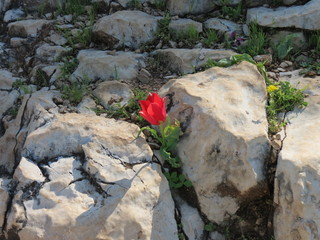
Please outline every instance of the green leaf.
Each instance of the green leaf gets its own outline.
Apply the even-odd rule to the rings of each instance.
[[[207,224],[204,226],[205,231],[211,232],[215,230],[215,226],[211,223]]]
[[[180,133],[181,131],[179,126],[175,125],[167,125],[164,130],[165,139],[165,143],[164,148],[165,148],[170,152],[174,150],[179,140]]]
[[[180,174],[179,176],[179,180],[182,182],[183,182],[187,179],[186,178],[184,174]]]
[[[184,185],[183,184],[182,182],[177,182],[179,183],[174,183],[173,186],[173,188],[180,188]]]
[[[192,182],[188,180],[187,179],[184,183],[185,186],[187,187],[191,187],[192,186]]]
[[[181,164],[180,159],[176,157],[176,158],[171,157],[171,153],[167,151],[167,150],[162,147],[160,149],[160,156],[172,166],[170,167],[177,168],[181,167]]]

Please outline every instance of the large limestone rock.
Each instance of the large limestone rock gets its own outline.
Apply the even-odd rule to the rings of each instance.
[[[275,181],[275,190],[274,199],[276,206],[274,217],[275,236],[277,240],[294,239],[319,239],[320,235],[320,220],[319,216],[320,188],[320,155],[319,151],[320,137],[320,78],[303,78],[298,74],[298,70],[290,77],[281,77],[280,81],[288,81],[294,85],[300,83],[298,87],[302,88],[308,86],[306,92],[309,96],[306,100],[309,104],[304,110],[297,109],[287,114],[288,124],[285,129],[286,136],[283,142],[283,146],[279,155]]]
[[[171,15],[177,15],[182,16],[188,14],[198,14],[210,12],[212,10],[216,7],[216,2],[218,2],[219,1],[207,0],[168,0],[167,3],[167,8],[170,12]]]
[[[5,232],[21,240],[38,239],[48,240],[61,239],[87,240],[92,239],[124,240],[141,239],[178,240],[177,226],[174,217],[174,205],[167,181],[162,174],[160,165],[152,163],[152,151],[143,137],[135,138],[139,128],[135,125],[126,122],[103,118],[92,115],[68,114],[62,115],[56,114],[54,119],[28,134],[23,149],[23,156],[13,178],[19,183],[14,197]],[[33,174],[23,171],[27,167]]]
[[[106,80],[114,79],[117,80],[121,79],[124,80],[128,80],[136,78],[138,74],[140,68],[145,67],[144,59],[144,55],[140,54],[136,54],[131,52],[118,52],[115,54],[111,51],[105,51],[93,50],[81,50],[78,54],[77,58],[79,61],[78,67],[73,74],[73,76],[78,77],[82,77],[86,76],[92,79],[101,78],[99,79]]]
[[[111,15],[106,16],[98,20],[93,29],[93,33],[95,37],[99,40],[104,42],[111,48],[122,46],[125,46],[136,49],[142,44],[147,42],[153,39],[156,31],[158,28],[158,18],[152,16],[140,11],[119,11]]]
[[[247,12],[247,22],[257,22],[260,26],[275,27],[283,28],[286,27],[292,27],[309,30],[320,30],[320,2],[317,0],[313,0],[308,2],[304,6],[281,7],[274,10],[269,8],[264,8],[264,7],[249,9]]]
[[[234,51],[228,50],[223,50],[201,49],[163,49],[157,50],[151,54],[160,61],[163,65],[167,67],[173,72],[181,74],[186,74],[195,72],[195,70],[204,65],[209,59],[216,60],[220,60],[224,58],[228,58],[236,54]]]
[[[266,98],[266,88],[264,80],[254,65],[243,61],[241,64],[227,68],[215,67],[203,72],[183,77],[169,82],[161,89],[160,93],[167,96],[170,119],[176,119],[180,121],[183,134],[177,147],[178,154],[183,164],[183,171],[192,182],[199,200],[201,211],[212,221],[220,223],[236,212],[241,204],[264,195],[266,190],[264,167],[265,161],[269,156],[270,147],[267,133],[268,127],[265,110]]]
[[[52,91],[48,91],[42,90],[43,91],[38,91],[32,94],[32,96],[28,95],[25,95],[16,117],[10,124],[4,135],[0,139],[0,168],[9,173],[13,173],[15,167],[19,162],[21,158],[20,154],[28,132],[30,133],[39,127],[45,124],[54,117],[54,115],[58,110],[57,106],[53,102],[53,98],[57,93]]]
[[[38,33],[45,25],[50,23],[50,21],[42,19],[27,19],[29,20],[24,20],[13,22],[8,24],[8,31],[9,35],[19,37],[36,37]]]

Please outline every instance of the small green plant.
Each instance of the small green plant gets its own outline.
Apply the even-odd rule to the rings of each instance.
[[[298,89],[291,86],[289,82],[280,82],[277,84],[269,85],[267,89],[269,97],[267,108],[267,112],[269,123],[269,129],[270,133],[274,134],[280,131],[282,127],[287,124],[283,120],[278,118],[279,113],[286,113],[290,111],[294,110],[295,107],[305,107],[309,104],[304,101],[304,96],[303,91],[306,89]]]
[[[173,171],[175,172],[165,172],[164,174],[167,179],[169,183],[169,187],[175,189],[180,188],[184,186],[187,187],[191,187],[192,185],[191,181],[187,180],[186,176],[184,174],[180,173]]]
[[[165,10],[166,8],[166,1],[164,0],[155,0],[154,4],[156,8],[156,9],[161,10]]]
[[[245,44],[239,47],[239,49],[242,53],[246,53],[252,56],[257,56],[255,55],[263,54],[267,43],[265,34],[261,28],[257,23],[251,23],[249,27],[250,27],[250,34],[249,38]]]
[[[49,85],[49,78],[45,72],[39,69],[37,69],[36,72],[35,76],[35,80],[34,84],[38,86],[38,90],[39,89],[43,87],[48,87]]]
[[[309,38],[309,47],[313,49],[316,55],[319,55],[320,53],[320,31],[316,31],[312,33],[311,34]]]
[[[12,85],[12,87],[21,91],[25,94],[33,93],[32,92],[32,88],[20,79],[16,80]]]
[[[205,47],[212,47],[212,45],[218,42],[219,38],[218,34],[215,30],[211,29],[207,30],[204,34],[204,36],[205,36],[202,41]]]
[[[64,64],[60,67],[61,73],[59,77],[59,79],[65,80],[69,78],[72,73],[74,72],[77,67],[79,63],[77,59],[71,56],[67,56],[62,59],[63,63]]]
[[[315,61],[311,63],[304,62],[300,63],[300,66],[304,68],[304,69],[300,71],[300,75],[301,74],[305,76],[309,76],[320,75],[320,62],[316,61]]]
[[[134,95],[133,97],[129,99],[128,103],[124,105],[118,104],[114,104],[110,105],[107,109],[93,109],[97,114],[106,113],[108,117],[117,118],[115,119],[122,118],[130,118],[131,114],[134,114],[136,117],[136,121],[139,122],[143,122],[143,118],[137,113],[141,110],[140,109],[139,101],[144,99],[148,96],[148,92],[143,90],[138,89],[134,89],[132,90]],[[99,99],[96,99],[96,102],[99,103]]]
[[[44,1],[40,3],[37,8],[37,11],[41,17],[42,16],[47,12],[48,12],[49,8],[49,5],[47,1]]]
[[[88,0],[66,0],[62,6],[59,7],[61,8],[57,11],[65,15],[71,14],[73,15],[73,19],[76,19],[77,17],[86,13],[86,10],[85,6],[90,4],[90,1]]]
[[[20,106],[16,105],[12,107],[8,110],[7,114],[11,116],[12,116],[13,119],[15,119],[18,113],[19,109]]]
[[[89,89],[90,80],[89,78],[85,76],[86,77],[76,79],[76,81],[74,81],[69,84],[63,84],[61,89],[62,97],[65,99],[69,100],[72,104],[76,105],[81,102],[82,98],[90,93],[90,87]]]
[[[164,17],[162,19],[158,20],[159,28],[156,33],[156,37],[159,39],[164,41],[165,42],[169,41],[171,38],[169,27],[169,25],[171,21],[171,17],[169,13],[166,13]]]
[[[276,59],[282,60],[286,58],[293,49],[294,51],[293,43],[293,39],[297,37],[297,34],[290,34],[286,36],[275,46],[274,47],[274,55]]]
[[[64,38],[66,38],[67,42],[67,46],[68,44],[71,48],[75,48],[76,43],[77,44],[80,44],[85,47],[85,46],[89,46],[90,42],[91,44],[92,37],[92,33],[93,25],[88,26],[90,27],[85,27],[85,26],[78,30],[76,34],[74,35],[71,33],[69,29],[61,28],[58,27],[56,28],[59,33],[61,33]]]
[[[221,7],[222,14],[225,18],[226,16],[230,19],[234,20],[235,21],[240,20],[242,15],[242,5],[240,2],[238,5],[234,6],[228,6],[229,4],[229,0],[223,0],[222,2],[221,0],[223,7],[222,5],[222,9]]]
[[[140,1],[138,0],[132,0],[128,3],[128,7],[135,9],[139,9],[142,8],[142,5]]]
[[[189,25],[186,29],[179,31],[174,31],[170,30],[171,34],[169,35],[173,36],[173,40],[178,41],[184,41],[188,43],[194,44],[198,39],[199,41],[199,33],[197,29],[194,25]]]
[[[209,223],[204,226],[204,230],[208,232],[212,232],[216,230],[216,225],[211,222]]]

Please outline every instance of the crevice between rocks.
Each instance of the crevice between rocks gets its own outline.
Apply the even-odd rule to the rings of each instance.
[[[21,157],[21,154],[18,154],[17,151],[18,143],[18,139],[17,139],[19,134],[23,128],[24,124],[23,120],[24,120],[25,115],[29,100],[31,99],[32,94],[30,94],[27,99],[22,111],[23,111],[22,115],[21,116],[19,129],[15,135],[15,144],[13,149],[14,153],[14,165],[12,174],[13,174],[15,170],[18,165],[20,160],[19,157]]]

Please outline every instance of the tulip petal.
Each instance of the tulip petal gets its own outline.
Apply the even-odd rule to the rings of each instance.
[[[139,102],[142,110],[143,112],[147,112],[147,109],[150,104],[151,103],[147,100],[140,100]]]
[[[162,113],[164,113],[163,108],[162,108],[156,103],[151,103],[148,108],[147,113],[148,111],[148,115],[152,116],[152,118],[156,120],[158,123],[157,125],[161,124],[160,123],[160,122],[164,122],[166,118],[166,115]]]
[[[159,125],[158,121],[157,121],[151,117],[151,116],[146,113],[142,111],[140,111],[139,114],[146,120],[151,124],[154,125]]]

